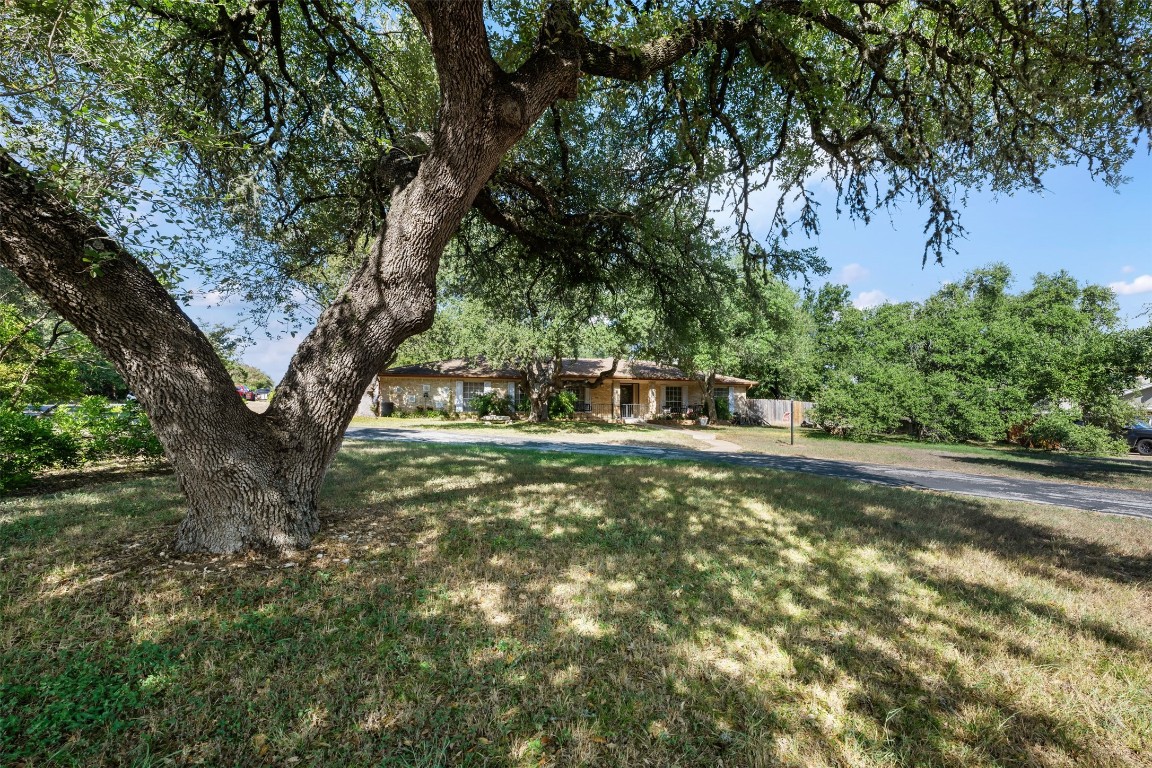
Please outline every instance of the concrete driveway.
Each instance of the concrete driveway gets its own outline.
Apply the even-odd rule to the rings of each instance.
[[[445,430],[361,427],[347,430],[347,439],[476,446],[496,446],[515,449],[718,463],[773,470],[801,472],[887,486],[938,491],[963,495],[1060,506],[1103,513],[1152,519],[1152,494],[1143,491],[1110,489],[1092,486],[892,466],[731,451],[713,444],[701,449],[673,447],[666,448],[589,442],[566,442],[560,437],[545,439],[470,434]]]

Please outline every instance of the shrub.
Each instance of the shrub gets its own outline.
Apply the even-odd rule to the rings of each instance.
[[[843,377],[827,382],[817,398],[816,406],[809,412],[812,419],[822,430],[856,440],[868,440],[875,435],[893,433],[904,424],[903,409],[895,386],[878,385],[870,380],[854,381]]]
[[[729,405],[728,397],[719,397],[715,399],[715,406],[717,419],[726,421],[731,419],[731,411]]]
[[[130,401],[117,412],[114,419],[119,430],[111,439],[108,446],[111,456],[129,458],[138,458],[150,461],[157,461],[163,457],[163,447],[151,427],[150,420],[136,402]]]
[[[148,418],[136,402],[131,401],[118,408],[111,407],[106,399],[98,397],[89,397],[84,399],[76,409],[68,411],[57,411],[51,420],[57,432],[69,436],[79,450],[81,461],[92,461],[112,457],[125,458],[159,459],[163,453],[162,448],[151,427]]]
[[[1084,409],[1084,419],[1086,423],[1102,428],[1113,434],[1120,433],[1143,416],[1143,410],[1132,403],[1110,394],[1105,394],[1094,401],[1083,403]]]
[[[1122,455],[1128,451],[1127,443],[1100,427],[1075,423],[1078,413],[1060,410],[1042,415],[1026,430],[1021,439],[1023,443],[1031,447],[1037,447],[1053,450],[1060,448],[1074,452],[1102,455]]]
[[[565,390],[559,392],[550,399],[549,404],[549,414],[551,418],[571,418],[575,413],[577,401],[577,395],[573,392]]]
[[[69,435],[55,433],[51,422],[46,419],[36,419],[6,408],[0,408],[0,493],[14,490],[28,483],[36,472],[52,467],[72,465],[78,460],[78,448]]]
[[[515,403],[501,391],[491,391],[480,395],[473,396],[469,401],[469,405],[479,418],[491,415],[514,417],[516,412]]]

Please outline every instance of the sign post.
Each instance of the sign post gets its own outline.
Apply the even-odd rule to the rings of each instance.
[[[789,418],[790,430],[790,445],[794,445],[794,435],[795,417],[794,419],[795,404],[795,400],[790,400]]]

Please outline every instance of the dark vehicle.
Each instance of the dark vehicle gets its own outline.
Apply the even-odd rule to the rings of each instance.
[[[1127,430],[1126,435],[1126,439],[1130,448],[1140,454],[1146,456],[1152,456],[1152,426],[1143,422],[1138,422]]]
[[[249,389],[243,385],[236,385],[236,390],[239,396],[248,401],[256,401],[256,393]]]
[[[22,415],[34,418],[40,418],[49,415],[58,408],[58,404],[45,404],[43,405],[27,405],[22,411]]]

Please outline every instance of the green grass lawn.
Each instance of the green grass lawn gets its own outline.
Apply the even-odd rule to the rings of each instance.
[[[492,430],[535,435],[574,434],[585,434],[602,435],[659,431],[659,428],[640,424],[632,425],[608,422],[575,420],[556,420],[539,423],[522,420],[500,424],[480,421],[472,418],[449,419],[432,417],[420,418],[393,417],[389,418],[359,417],[353,420],[352,426],[372,426],[394,428],[440,429],[471,432]]]
[[[795,445],[789,445],[789,430],[785,427],[717,427],[717,437],[736,443],[746,450],[763,453],[797,455],[815,458],[878,463],[977,474],[1006,476],[1152,491],[1152,461],[1136,457],[1097,457],[1027,449],[1013,446],[931,443],[896,437],[866,442],[853,442],[818,430],[800,429],[795,432]]]
[[[1152,491],[1152,461],[1138,457],[1097,457],[1028,449],[1007,445],[986,445],[923,442],[895,436],[866,442],[849,441],[816,429],[796,429],[794,445],[790,444],[788,428],[715,426],[705,428],[556,421],[540,424],[519,422],[498,426],[470,420],[357,418],[351,426],[451,430],[481,437],[513,435],[639,445],[669,445],[680,448],[700,449],[701,443],[688,433],[709,434],[749,452],[894,465],[974,474],[1003,476]]]
[[[335,463],[324,493],[324,527],[312,550],[293,557],[173,557],[168,550],[182,502],[171,476],[152,476],[0,501],[0,765],[607,766],[1139,766],[1152,754],[1152,524],[1145,521],[717,466],[479,449],[349,443]]]
[[[578,442],[595,442],[644,446],[670,446],[694,448],[700,445],[681,429],[671,429],[665,426],[574,420],[557,420],[541,423],[516,421],[500,424],[467,419],[417,418],[387,418],[357,417],[351,423],[350,428],[365,427],[391,429],[441,430],[461,433],[479,439],[487,437],[513,437],[544,439],[556,438]]]

